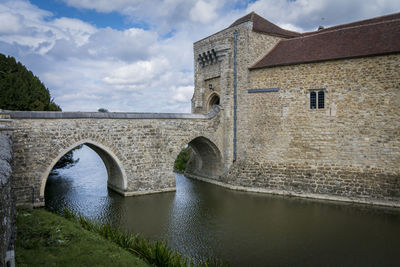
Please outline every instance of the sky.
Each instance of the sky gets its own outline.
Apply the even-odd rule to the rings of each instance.
[[[14,57],[28,68],[45,84],[57,104],[65,111],[96,111],[102,107],[114,112],[190,112],[191,103],[194,87],[193,43],[227,27],[237,19],[253,11],[283,28],[300,32],[316,30],[320,24],[326,27],[393,13],[400,12],[400,0],[395,0],[0,0],[0,53]]]

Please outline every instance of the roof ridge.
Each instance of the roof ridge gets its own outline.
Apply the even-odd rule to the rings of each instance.
[[[270,21],[261,16],[254,11],[253,11],[241,17],[233,22],[228,28],[234,27],[242,24],[248,22],[252,22],[253,26],[252,30],[256,32],[264,33],[268,34],[287,38],[291,38],[295,36],[299,36],[301,34],[296,32],[284,29]]]
[[[396,12],[398,13],[394,13],[380,16],[376,17],[359,20],[346,23],[332,26],[319,30],[307,32],[302,33],[302,35],[309,36],[307,35],[312,35],[316,33],[326,32],[333,31],[341,29],[351,28],[355,27],[360,26],[370,25],[383,22],[387,22],[400,19],[400,12]],[[387,17],[397,16],[395,15],[399,15],[399,18],[396,18],[388,20],[382,20],[373,22],[375,21],[373,20],[378,20]],[[349,25],[356,24],[359,23],[363,23],[363,24],[351,26],[346,26]],[[370,22],[368,24],[368,21],[372,21]]]
[[[310,33],[300,35],[300,36],[292,38],[293,39],[297,39],[310,37],[318,35],[326,34],[334,32],[348,30],[358,28],[366,27],[370,26],[375,25],[386,23],[394,22],[396,21],[400,21],[400,18],[396,18],[394,19],[382,21],[373,22],[366,24],[356,25],[348,27],[343,28],[331,29],[333,30],[320,31],[308,32]],[[334,26],[331,28],[335,27],[337,26]],[[281,41],[285,41],[287,40],[283,40]],[[351,23],[350,23],[348,24],[353,24]]]

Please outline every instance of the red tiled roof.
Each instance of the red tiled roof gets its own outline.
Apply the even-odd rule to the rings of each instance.
[[[289,38],[292,37],[300,36],[301,34],[296,32],[290,31],[283,29],[260,16],[254,12],[252,12],[242,17],[237,20],[232,24],[228,27],[233,27],[249,21],[253,22],[253,31],[258,32],[270,34],[276,36]]]
[[[329,60],[351,58],[396,53],[400,52],[400,13],[387,16],[333,27],[319,31],[305,34],[299,37],[286,40],[282,40],[264,57],[249,69],[254,69],[278,66],[324,61]]]

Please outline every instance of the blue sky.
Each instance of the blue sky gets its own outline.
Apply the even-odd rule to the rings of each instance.
[[[30,3],[44,10],[52,12],[54,18],[59,18],[66,17],[78,19],[84,21],[93,25],[98,28],[102,28],[109,27],[114,29],[121,30],[127,29],[133,27],[137,27],[145,29],[149,29],[148,23],[140,22],[135,23],[131,20],[126,19],[123,15],[115,11],[109,12],[97,12],[96,10],[92,9],[77,8],[67,5],[67,3],[59,0],[31,0]]]
[[[95,111],[101,107],[114,111],[165,112],[190,112],[190,102],[193,92],[193,42],[225,28],[238,18],[253,11],[284,28],[301,32],[314,30],[320,25],[329,26],[399,12],[400,8],[400,0],[295,0],[255,0],[251,1],[239,0],[99,0],[0,0],[0,53],[13,56],[24,64],[38,76],[49,89],[56,102],[66,111]]]

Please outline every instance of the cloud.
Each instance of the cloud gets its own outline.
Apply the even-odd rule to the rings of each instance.
[[[50,25],[59,30],[63,33],[64,38],[72,40],[78,45],[82,45],[88,42],[91,35],[97,32],[96,28],[89,24],[77,19],[67,18],[63,17],[63,18],[54,19]]]
[[[125,8],[126,7],[133,7],[139,5],[141,1],[129,0],[115,0],[111,1],[107,0],[64,0],[68,5],[79,8],[92,9],[93,9],[100,12],[110,12]]]
[[[78,8],[94,10],[100,12],[117,12],[126,16],[132,22],[146,22],[154,30],[161,34],[165,34],[183,27],[187,26],[187,23],[209,23],[216,20],[218,17],[217,9],[221,8],[228,3],[230,4],[237,1],[217,0],[136,0],[116,0],[112,1],[104,0],[63,0],[67,5]]]
[[[33,5],[27,0],[0,1],[0,52],[14,56],[36,74],[49,89],[56,102],[66,111],[95,111],[100,107],[113,111],[166,112],[190,112],[190,102],[193,92],[193,42],[226,28],[235,20],[251,11],[255,11],[269,20],[285,28],[298,31],[313,30],[322,24],[326,26],[333,25],[394,12],[400,9],[400,2],[385,0],[376,1],[368,0],[338,1],[316,0],[279,1],[275,0],[242,1],[194,0],[62,0],[71,7],[94,10],[98,12],[115,12],[131,23],[123,30],[108,28],[99,28],[85,21],[68,17],[58,17]],[[132,25],[147,25],[142,27]]]
[[[304,31],[312,31],[317,29],[319,25],[326,26],[336,25],[383,15],[397,12],[400,8],[400,1],[392,0],[354,0],[350,1],[346,0],[300,0],[292,1],[270,0],[259,0],[248,5],[247,12],[256,11],[259,15],[263,16],[272,22],[281,26],[290,25],[292,29],[296,29]]]
[[[217,16],[216,9],[217,6],[216,3],[208,2],[201,0],[196,3],[190,11],[190,17],[192,21],[199,22],[203,24],[209,23],[214,20]]]
[[[175,92],[172,99],[175,101],[183,103],[189,103],[191,98],[193,94],[194,88],[193,86],[180,86],[174,90]]]
[[[22,27],[20,20],[21,19],[17,16],[9,13],[0,13],[0,34],[7,34],[19,32]]]
[[[128,64],[124,66],[118,68],[114,70],[108,75],[103,79],[106,83],[120,86],[120,85],[124,86],[129,85],[134,85],[138,86],[143,84],[147,84],[153,80],[160,79],[162,75],[166,73],[168,66],[168,62],[163,58],[161,57],[146,61],[138,61],[132,64]]]

